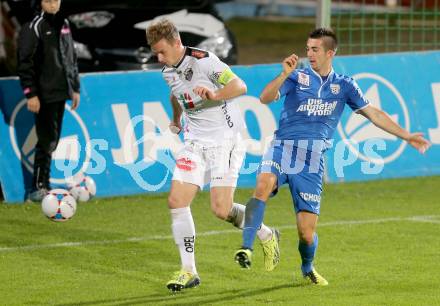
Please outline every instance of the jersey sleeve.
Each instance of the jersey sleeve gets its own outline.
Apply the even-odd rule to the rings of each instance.
[[[25,95],[28,99],[32,97],[37,96],[37,77],[34,60],[35,60],[35,54],[37,51],[39,40],[36,33],[38,30],[38,26],[32,26],[29,22],[22,27],[18,39],[17,62],[17,73],[19,77],[23,91]]]
[[[297,70],[294,70],[284,82],[279,89],[280,97],[287,95],[292,89],[295,89],[298,77],[298,73]]]
[[[232,71],[228,65],[221,61],[218,57],[211,53],[210,52],[209,56],[200,60],[200,66],[199,66],[201,70],[212,82],[218,86],[224,86],[237,77],[233,71]]]
[[[356,112],[364,108],[369,105],[369,103],[367,99],[366,99],[356,81],[352,79],[350,79],[346,84],[347,88],[346,90],[347,96],[347,100],[346,102],[354,112]]]

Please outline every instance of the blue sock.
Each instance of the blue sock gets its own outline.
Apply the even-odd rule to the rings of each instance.
[[[265,207],[265,202],[262,201],[255,198],[251,198],[246,206],[245,213],[245,222],[242,235],[243,239],[243,243],[242,247],[245,248],[252,249],[256,234],[257,231],[261,226],[263,219]]]
[[[318,244],[318,236],[315,232],[313,242],[310,246],[304,242],[300,240],[298,245],[298,249],[300,253],[302,261],[301,269],[303,274],[305,274],[312,271],[313,265],[313,261],[314,257]]]

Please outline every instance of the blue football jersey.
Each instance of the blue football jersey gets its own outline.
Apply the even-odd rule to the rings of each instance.
[[[280,95],[285,97],[283,108],[279,120],[279,127],[275,134],[275,139],[282,140],[322,140],[326,142],[330,140],[337,125],[346,104],[348,104],[353,111],[357,111],[367,106],[369,103],[365,98],[356,82],[351,78],[344,75],[338,74],[332,70],[326,79],[324,79],[312,69],[308,68],[295,70],[285,81],[280,89]]]

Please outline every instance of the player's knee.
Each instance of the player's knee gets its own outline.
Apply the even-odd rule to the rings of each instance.
[[[264,201],[268,199],[273,190],[274,184],[271,180],[267,179],[259,179],[257,183],[257,184],[255,192],[255,197]]]
[[[229,210],[223,202],[215,199],[214,198],[211,202],[211,210],[216,217],[220,219],[225,220],[227,219],[229,214]]]
[[[298,232],[299,239],[309,245],[313,244],[314,240],[314,232],[310,230],[302,229],[304,230],[299,229]]]
[[[212,210],[214,214],[217,218],[218,218],[222,220],[226,220],[228,218],[228,214],[227,212],[220,209],[214,209]]]
[[[182,202],[181,198],[177,196],[172,193],[170,193],[170,195],[168,197],[168,207],[172,209],[173,208],[181,208],[186,203],[182,203]]]

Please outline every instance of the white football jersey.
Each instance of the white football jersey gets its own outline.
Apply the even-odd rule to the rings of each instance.
[[[171,90],[172,94],[176,97],[183,112],[184,123],[183,127],[185,140],[195,140],[209,144],[219,144],[222,140],[233,138],[245,128],[245,123],[235,99],[220,101],[216,101],[204,100],[193,92],[193,89],[198,86],[205,87],[213,91],[223,87],[223,85],[235,77],[226,64],[219,60],[217,56],[210,52],[188,47],[186,47],[185,54],[179,63],[175,66],[163,68],[162,73],[164,78]]]

